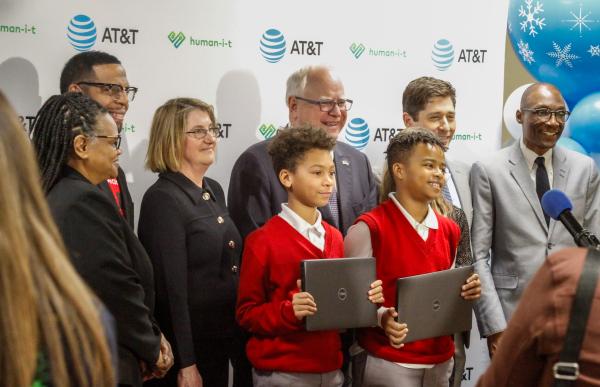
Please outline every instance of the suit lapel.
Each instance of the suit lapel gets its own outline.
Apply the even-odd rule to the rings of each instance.
[[[513,177],[531,206],[539,222],[547,233],[548,229],[540,202],[537,196],[533,182],[529,173],[529,169],[526,163],[526,161],[520,149],[520,144],[517,140],[513,146],[512,152],[508,161],[511,165],[510,172]]]
[[[566,187],[567,177],[568,172],[570,168],[567,162],[567,158],[565,153],[556,145],[553,150],[553,158],[552,162],[553,174],[553,180],[552,185],[553,189],[556,189],[564,192]],[[552,235],[555,227],[556,221],[552,220],[551,219],[549,229],[549,235]]]
[[[346,223],[348,220],[352,220],[352,214],[348,212],[352,210],[351,203],[352,177],[352,164],[350,159],[336,146],[334,149],[334,159],[336,170],[336,177],[339,202],[338,204],[340,209],[340,223],[339,227],[342,232],[346,229]]]

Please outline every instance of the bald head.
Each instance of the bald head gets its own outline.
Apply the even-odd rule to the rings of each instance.
[[[548,83],[534,83],[525,90],[521,98],[520,107],[525,108],[531,107],[531,104],[535,102],[540,96],[545,96],[549,97],[551,96],[558,97],[564,101],[564,99],[561,94],[559,90],[553,85]]]

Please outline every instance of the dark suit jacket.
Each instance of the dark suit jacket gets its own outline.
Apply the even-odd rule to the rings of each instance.
[[[117,180],[121,190],[119,199],[124,212],[125,218],[132,229],[134,229],[134,204],[128,189],[127,183],[124,171],[119,167],[118,172]],[[104,181],[98,185],[98,186],[111,200],[115,205],[114,196],[109,186],[107,181]]]
[[[215,180],[205,177],[201,189],[180,172],[161,173],[159,179],[145,193],[142,202],[138,228],[140,239],[150,256],[155,269],[156,281],[156,316],[167,338],[171,343],[178,369],[196,364],[196,354],[208,350],[197,343],[208,338],[232,338],[235,325],[235,305],[237,294],[239,265],[242,243],[240,236],[226,209],[223,190]]]
[[[266,140],[249,147],[237,160],[232,171],[228,193],[228,205],[231,216],[244,238],[251,232],[264,224],[273,216],[281,212],[281,203],[287,202],[287,192],[281,185],[273,167],[271,158],[266,149],[271,140]],[[340,231],[345,234],[356,218],[361,214],[377,206],[378,189],[368,158],[362,153],[342,142],[337,142],[334,151],[334,158],[336,169],[338,203],[340,208]],[[320,209],[326,222],[333,224],[330,209],[326,206]]]
[[[119,215],[114,204],[96,187],[75,170],[66,166],[63,175],[50,191],[47,198],[53,215],[61,233],[74,267],[115,318],[117,330],[119,360],[118,379],[119,383],[141,386],[140,359],[153,366],[158,357],[160,348],[160,331],[153,319],[154,294],[153,271],[150,261],[143,247],[123,217]]]

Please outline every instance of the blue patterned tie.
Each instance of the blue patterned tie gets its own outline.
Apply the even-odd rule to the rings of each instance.
[[[442,187],[442,193],[447,202],[451,204],[453,203],[452,197],[449,189],[448,186],[447,181]]]
[[[339,211],[336,186],[334,185],[332,189],[332,193],[330,196],[328,204],[330,211],[332,215],[333,225],[334,227],[339,228]]]

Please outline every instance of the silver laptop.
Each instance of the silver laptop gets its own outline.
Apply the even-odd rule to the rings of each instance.
[[[367,299],[371,284],[376,278],[375,258],[368,258],[334,258],[305,260],[301,262],[302,288],[313,296],[317,305],[317,311],[314,315],[305,317],[305,326],[307,331],[369,327],[377,325],[377,306]]]
[[[462,286],[474,271],[472,265],[460,268],[401,278],[397,279],[397,310],[399,315],[398,320],[407,324],[409,333],[403,343],[430,338],[449,335],[459,332],[470,330],[472,323],[472,307],[473,301],[467,301],[460,295]]]

